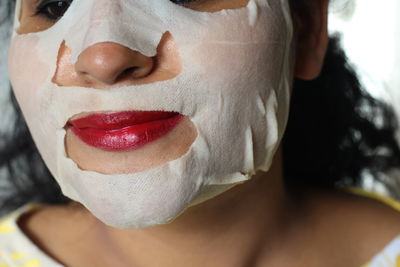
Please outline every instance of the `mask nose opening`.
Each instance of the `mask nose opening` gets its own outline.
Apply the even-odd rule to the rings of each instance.
[[[169,80],[174,78],[182,72],[182,64],[180,55],[176,44],[170,32],[165,32],[162,37],[157,47],[157,54],[152,57],[148,57],[137,51],[132,50],[120,44],[112,42],[105,42],[97,43],[87,48],[79,54],[76,63],[72,63],[72,49],[68,47],[64,40],[61,44],[58,53],[56,71],[52,79],[53,83],[59,86],[74,86],[99,89],[109,89],[118,87],[140,85]]]

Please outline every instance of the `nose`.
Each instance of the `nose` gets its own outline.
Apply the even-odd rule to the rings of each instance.
[[[71,63],[71,49],[62,42],[58,55],[56,71],[52,81],[59,86],[76,86],[103,89],[129,85],[136,85],[149,83],[171,79],[178,75],[181,71],[181,66],[180,57],[173,39],[171,35],[167,32],[161,40],[157,49],[157,55],[153,57],[149,57],[120,44],[112,42],[108,42],[98,43],[87,48],[81,53],[75,63]]]
[[[75,65],[75,71],[80,75],[85,77],[85,79],[92,83],[98,83],[108,85],[112,85],[119,82],[143,78],[149,75],[153,69],[154,65],[154,59],[116,43],[108,42],[93,45],[82,52],[78,58],[78,60]]]

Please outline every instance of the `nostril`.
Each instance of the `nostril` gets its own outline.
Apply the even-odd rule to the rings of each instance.
[[[147,66],[137,67],[138,66],[128,68],[121,73],[120,74],[116,79],[115,82],[119,82],[128,80],[133,79],[131,78],[138,79],[145,78],[150,75],[153,69],[153,65],[149,66]]]
[[[138,71],[139,67],[131,67],[127,69],[121,73],[117,79],[117,81],[115,82],[117,82],[121,81],[126,80],[133,77],[136,78],[135,75],[137,74],[134,74]]]

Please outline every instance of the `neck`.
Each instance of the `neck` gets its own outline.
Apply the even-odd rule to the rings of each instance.
[[[144,264],[144,266],[185,266],[190,261],[192,266],[203,266],[207,262],[206,266],[238,266],[241,261],[245,267],[245,261],[256,256],[253,254],[261,249],[261,243],[270,245],[273,240],[277,240],[283,227],[288,208],[288,198],[283,183],[281,153],[278,152],[269,173],[258,173],[250,180],[233,188],[217,197],[192,207],[187,210],[171,223],[144,229],[128,230],[121,230],[105,226],[100,223],[99,230],[107,242],[102,242],[107,245],[107,250],[114,252],[130,266]]]

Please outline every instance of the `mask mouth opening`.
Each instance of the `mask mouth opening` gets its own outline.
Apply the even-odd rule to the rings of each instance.
[[[71,159],[83,170],[88,170],[106,174],[124,174],[143,171],[147,169],[161,165],[184,156],[189,150],[197,137],[197,132],[194,125],[188,117],[177,112],[161,111],[134,111],[81,113],[70,118],[64,127],[66,134],[64,143],[67,156]],[[92,160],[97,157],[98,162]]]

